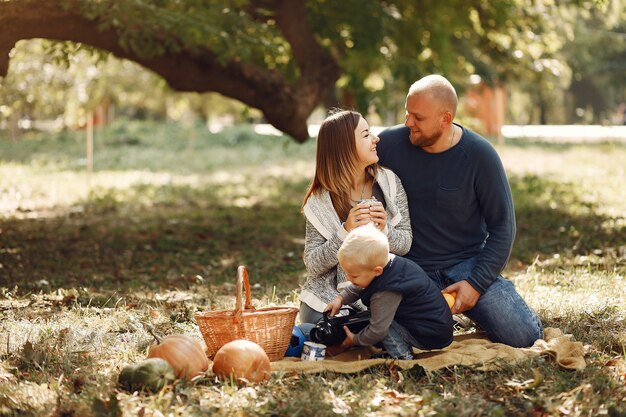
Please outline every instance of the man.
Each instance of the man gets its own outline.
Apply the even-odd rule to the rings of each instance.
[[[515,217],[511,192],[502,163],[494,148],[481,136],[453,122],[457,106],[457,96],[454,88],[447,79],[439,75],[429,75],[417,81],[410,88],[405,102],[406,123],[382,131],[377,147],[381,164],[393,170],[400,178],[407,194],[413,235],[412,247],[406,257],[418,263],[444,292],[456,292],[456,301],[452,308],[454,314],[463,313],[484,329],[491,340],[516,347],[527,347],[543,336],[543,328],[539,319],[517,292],[513,284],[499,275],[508,261],[515,235]]]

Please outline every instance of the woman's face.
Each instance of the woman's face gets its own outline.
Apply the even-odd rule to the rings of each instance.
[[[379,158],[376,149],[376,144],[380,141],[377,136],[370,132],[369,126],[366,120],[361,117],[355,131],[355,135],[356,149],[359,160],[365,167],[378,162]]]

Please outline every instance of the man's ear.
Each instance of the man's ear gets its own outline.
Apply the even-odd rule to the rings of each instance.
[[[442,122],[445,124],[451,124],[453,119],[452,116],[451,112],[447,111],[445,111],[442,115]]]
[[[375,276],[378,276],[382,274],[384,268],[381,266],[376,266],[374,269]]]

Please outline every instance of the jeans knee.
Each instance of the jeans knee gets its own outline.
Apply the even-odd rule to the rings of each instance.
[[[530,323],[526,326],[518,326],[515,331],[507,333],[498,337],[490,337],[491,341],[502,343],[515,348],[525,348],[530,347],[538,340],[543,338],[543,327],[538,317],[534,323]]]
[[[543,327],[541,322],[539,318],[537,316],[537,324],[529,333],[528,337],[526,341],[526,346],[529,347],[533,345],[535,341],[540,340],[538,339],[543,339],[544,336],[543,331]]]

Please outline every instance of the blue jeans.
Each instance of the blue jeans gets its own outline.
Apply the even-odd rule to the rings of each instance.
[[[409,360],[413,359],[412,346],[421,349],[425,349],[410,333],[405,327],[393,320],[389,328],[389,332],[382,342],[385,349],[388,355],[394,358]]]
[[[498,276],[494,282],[490,285],[485,293],[480,296],[476,305],[463,313],[483,329],[491,341],[501,343],[515,347],[529,347],[538,339],[543,338],[543,327],[537,314],[529,307],[516,290],[514,284],[501,276]],[[452,284],[467,279],[470,275],[477,260],[475,256],[449,268],[432,271],[425,271],[440,289],[444,288]]]

